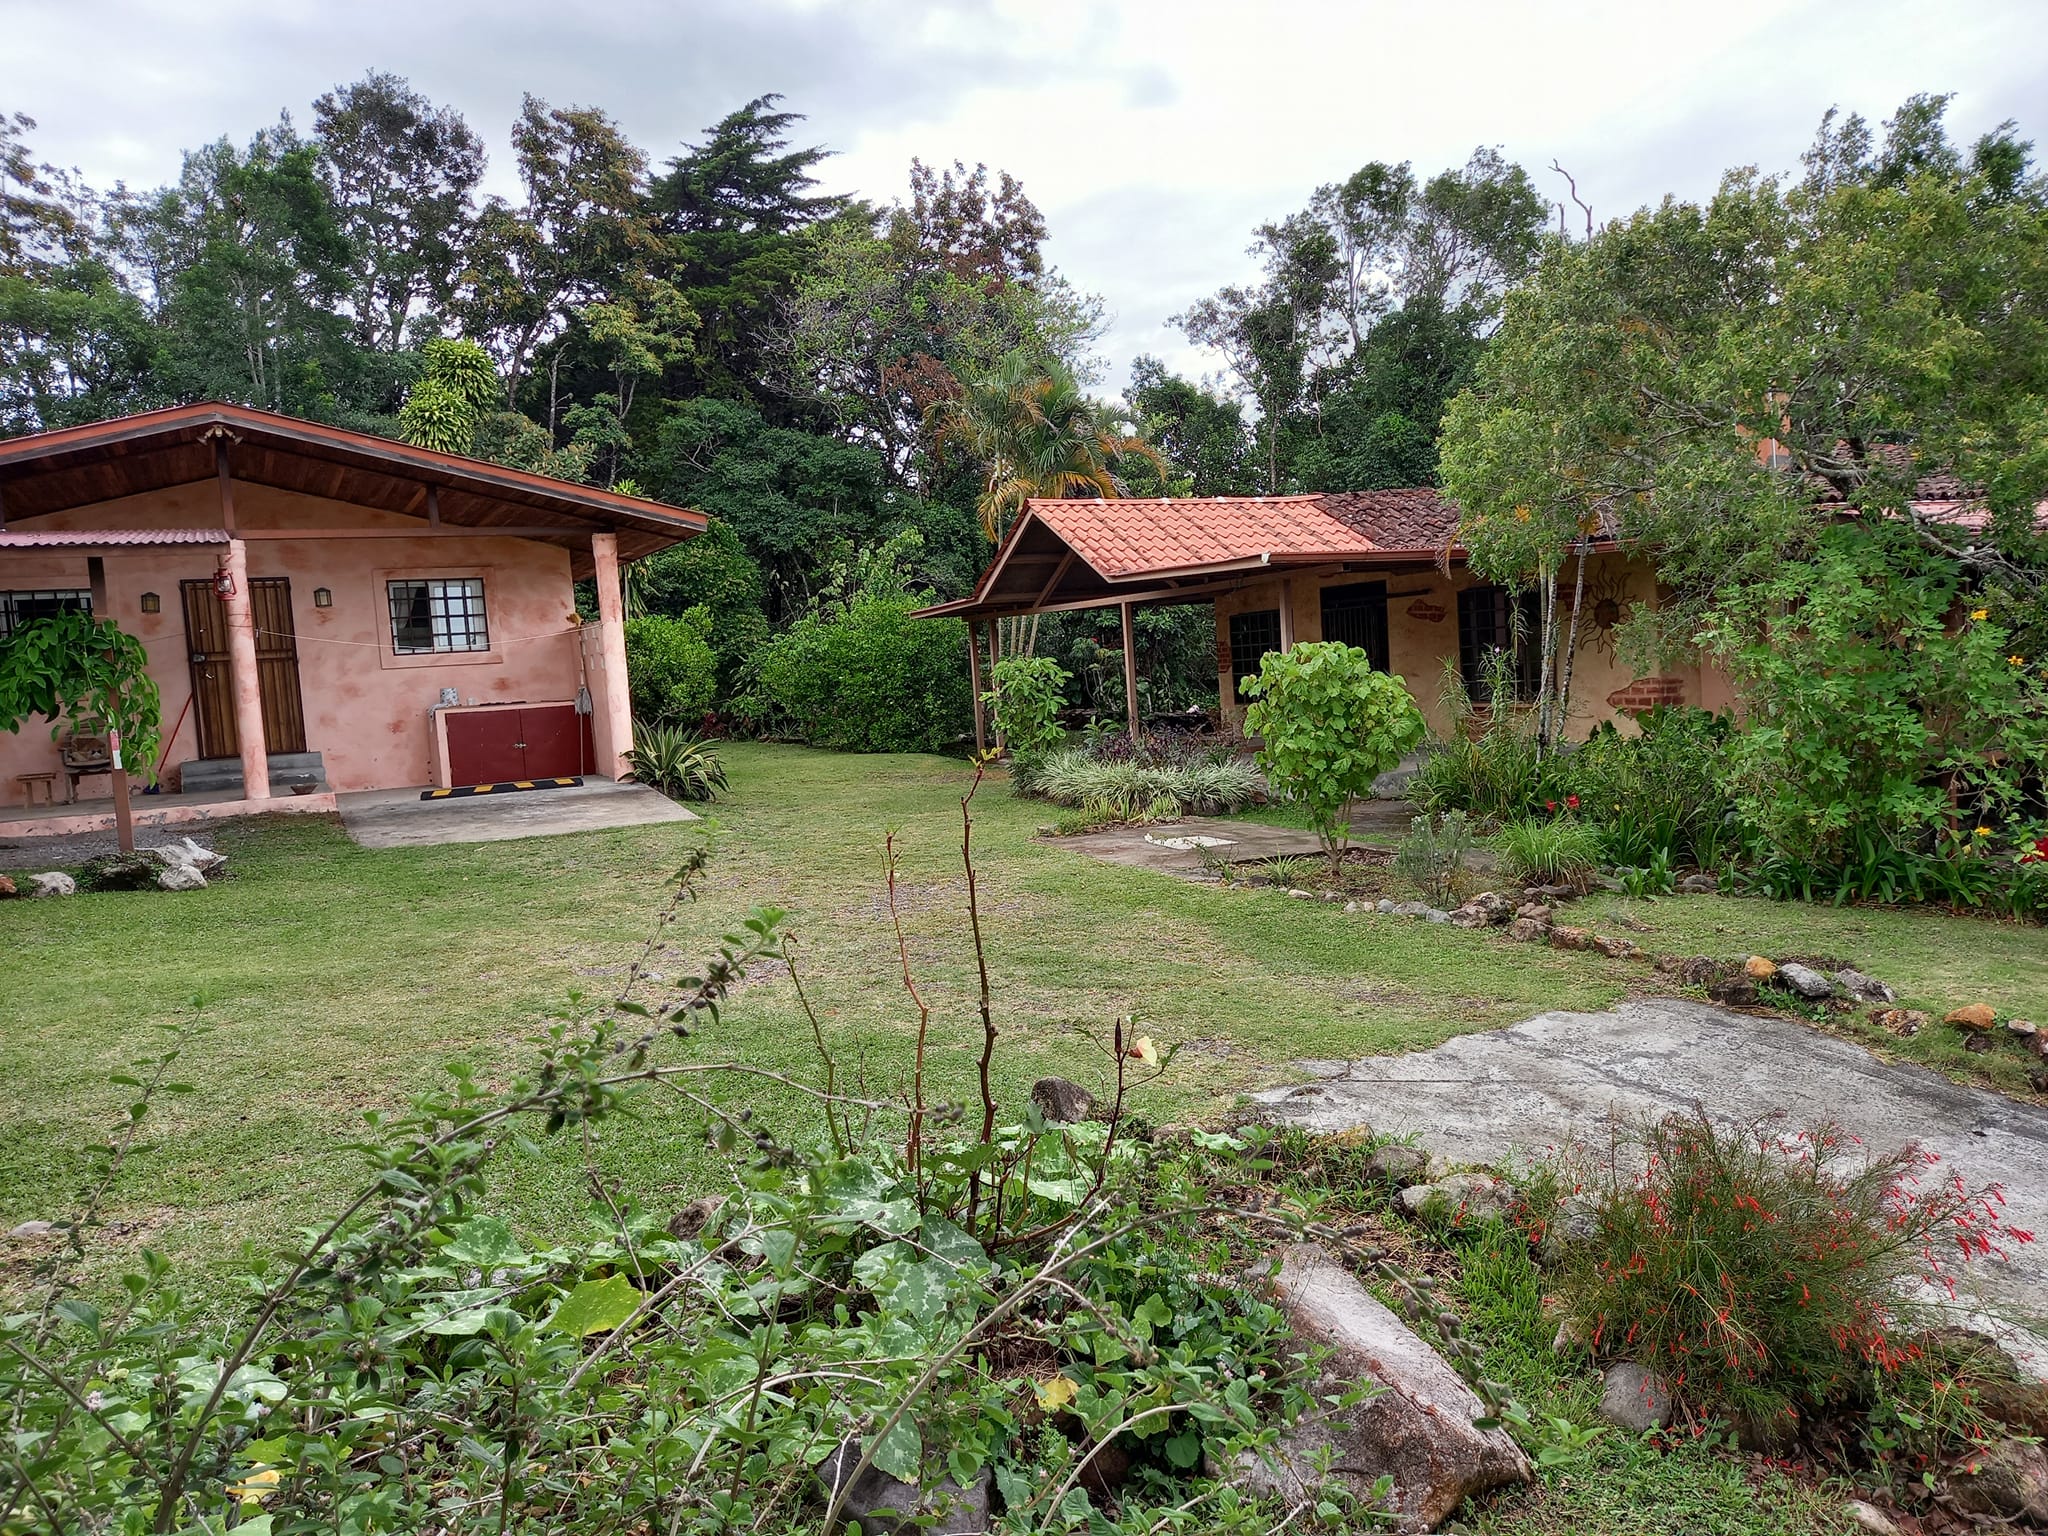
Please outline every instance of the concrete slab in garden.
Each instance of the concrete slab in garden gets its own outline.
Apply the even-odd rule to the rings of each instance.
[[[1321,854],[1321,847],[1314,833],[1307,830],[1225,818],[1188,817],[1173,822],[1139,826],[1121,826],[1060,839],[1058,845],[1111,863],[1183,874],[1201,867],[1203,848],[1231,863],[1254,862],[1270,858]],[[1355,844],[1389,849],[1406,830],[1411,813],[1405,803],[1373,801],[1361,806],[1352,823]]]
[[[686,822],[699,819],[691,812],[646,785],[591,778],[579,786],[422,801],[419,790],[394,790],[345,793],[337,797],[345,829],[360,845],[379,848],[486,842],[667,822]]]
[[[1648,999],[1599,1013],[1548,1012],[1505,1029],[1461,1036],[1431,1050],[1399,1056],[1299,1064],[1315,1081],[1256,1094],[1274,1119],[1325,1133],[1370,1126],[1380,1134],[1413,1135],[1429,1151],[1463,1163],[1526,1159],[1574,1138],[1599,1141],[1609,1115],[1647,1116],[1698,1105],[1732,1123],[1781,1112],[1791,1128],[1832,1119],[1876,1153],[1913,1141],[1942,1158],[1929,1180],[1958,1170],[1970,1185],[2003,1184],[2009,1223],[2042,1235],[2037,1243],[2012,1246],[2010,1261],[1980,1260],[1958,1273],[1976,1305],[2037,1333],[2048,1330],[2048,1110],[1948,1080],[1916,1065],[1883,1062],[1862,1048],[1789,1019],[1751,1016],[1678,999]],[[2048,1348],[2037,1339],[2019,1339],[2017,1352],[2035,1351],[2030,1367],[2048,1375]]]

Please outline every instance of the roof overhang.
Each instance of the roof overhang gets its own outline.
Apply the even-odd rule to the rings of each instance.
[[[637,559],[701,532],[708,520],[699,512],[312,422],[233,405],[206,403],[156,411],[0,442],[0,530],[22,533],[21,523],[50,514],[215,479],[223,458],[232,480],[321,497],[427,521],[430,504],[448,528],[505,532],[569,548],[587,568],[591,533],[614,533],[622,559]]]

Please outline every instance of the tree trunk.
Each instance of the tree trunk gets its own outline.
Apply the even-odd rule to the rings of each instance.
[[[1574,667],[1580,615],[1583,603],[1584,580],[1589,540],[1582,535],[1577,553],[1573,608],[1560,663],[1561,673],[1559,691],[1558,722],[1561,731],[1568,708]]]
[[[1550,688],[1555,631],[1554,617],[1557,573],[1555,567],[1539,566],[1541,601],[1539,607],[1540,644],[1541,648],[1537,708],[1537,762],[1541,762],[1550,747],[1552,728]]]

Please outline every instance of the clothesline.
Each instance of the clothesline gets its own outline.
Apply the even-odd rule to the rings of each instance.
[[[252,630],[258,638],[265,636],[302,642],[373,649],[381,652],[386,648],[381,641],[365,642],[286,631],[273,631],[257,626]],[[513,637],[493,642],[484,652],[471,653],[450,651],[450,655],[481,654],[503,647],[562,637],[580,637],[583,626],[560,630]]]

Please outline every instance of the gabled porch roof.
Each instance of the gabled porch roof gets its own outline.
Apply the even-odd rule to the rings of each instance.
[[[1279,571],[1414,568],[1464,558],[1455,542],[1457,506],[1432,488],[1383,491],[1254,497],[1088,499],[1031,499],[971,596],[923,609],[919,616],[987,618],[1119,604],[1197,600]]]

